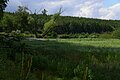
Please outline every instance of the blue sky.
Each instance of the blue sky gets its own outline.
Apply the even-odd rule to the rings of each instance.
[[[115,19],[120,20],[120,0],[10,0],[10,1],[7,8],[6,7],[6,11],[9,11],[13,12],[17,10],[17,6],[21,5],[29,7],[29,9],[31,9],[34,13],[35,9],[38,10],[42,8],[43,10],[44,8],[48,10],[48,14],[52,14],[58,11],[60,7],[62,7],[64,11],[62,14],[64,16],[73,16],[86,17],[93,18],[108,19]]]
[[[118,3],[120,3],[120,0],[104,0],[104,6],[108,7]]]

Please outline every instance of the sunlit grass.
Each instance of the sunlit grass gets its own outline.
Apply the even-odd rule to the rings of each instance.
[[[49,50],[50,52],[57,53],[61,52],[63,53],[67,53],[69,52],[74,53],[89,52],[95,52],[106,53],[110,53],[108,52],[113,53],[111,52],[116,53],[120,53],[120,40],[118,39],[91,39],[88,38],[84,39],[52,39],[40,40],[36,40],[24,41],[29,45],[33,47],[31,48],[39,48],[39,50],[43,50],[45,51]]]

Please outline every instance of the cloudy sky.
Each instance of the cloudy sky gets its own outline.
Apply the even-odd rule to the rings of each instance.
[[[10,0],[10,1],[7,8],[6,7],[6,11],[10,11],[12,12],[16,11],[17,7],[17,6],[21,5],[19,6],[26,6],[34,12],[36,10],[34,9],[39,10],[42,8],[43,10],[44,8],[48,10],[48,14],[52,14],[58,11],[60,7],[62,7],[64,11],[62,14],[64,16],[73,16],[86,17],[93,18],[108,19],[115,19],[120,20],[120,0]]]

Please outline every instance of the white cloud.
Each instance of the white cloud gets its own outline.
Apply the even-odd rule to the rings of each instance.
[[[106,8],[102,8],[100,9],[101,17],[99,18],[106,19],[120,19],[120,3],[119,3],[117,4],[116,4],[110,7]]]
[[[103,0],[94,0],[90,1],[91,0],[88,1],[76,6],[76,10],[77,12],[73,15],[77,16],[88,17],[99,17],[99,9],[103,6],[101,1]]]

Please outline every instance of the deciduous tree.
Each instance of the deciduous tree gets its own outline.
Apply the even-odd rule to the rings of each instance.
[[[44,24],[44,28],[43,29],[44,31],[42,35],[43,37],[51,31],[58,25],[60,24],[58,24],[59,22],[60,15],[63,11],[62,12],[62,8],[60,8],[59,12],[55,13],[51,18],[49,21]]]

